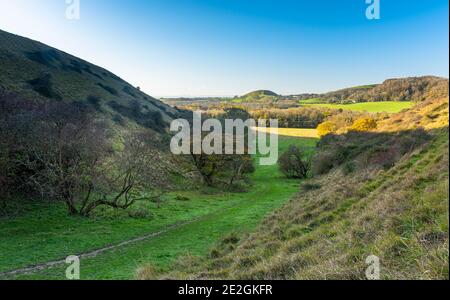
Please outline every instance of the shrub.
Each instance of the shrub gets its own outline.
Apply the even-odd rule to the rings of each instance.
[[[356,164],[352,161],[348,162],[343,165],[343,171],[345,175],[348,175],[354,172],[356,168]]]
[[[61,100],[62,99],[60,95],[56,92],[55,92],[53,88],[53,84],[51,80],[51,74],[47,74],[32,80],[28,81],[34,91],[47,98],[52,98],[57,100]]]
[[[97,96],[90,95],[89,97],[88,95],[87,101],[98,111],[102,110],[101,109],[101,98]]]
[[[303,151],[298,147],[292,144],[287,151],[281,155],[278,162],[280,171],[288,178],[303,179],[307,178],[311,165],[309,157],[303,153]]]
[[[119,114],[115,114],[113,118],[113,121],[117,124],[121,126],[125,126],[126,123],[124,118]]]
[[[402,155],[411,152],[416,148],[425,143],[429,141],[431,137],[430,136],[424,129],[420,128],[415,130],[414,130],[406,134],[400,139],[398,145],[399,143],[400,150]]]
[[[117,90],[109,86],[105,85],[101,83],[98,83],[97,85],[102,88],[109,93],[114,96],[117,96],[118,94]]]
[[[372,118],[362,118],[357,120],[356,120],[351,127],[352,132],[353,131],[356,131],[365,132],[373,130],[377,128],[377,121]]]
[[[136,94],[134,93],[132,88],[128,86],[124,86],[122,89],[122,91],[131,96],[135,98],[136,98]]]
[[[152,215],[148,209],[142,208],[136,208],[128,211],[128,216],[135,219],[151,219],[152,217]]]
[[[314,157],[312,165],[312,171],[314,175],[320,175],[328,173],[334,166],[331,153],[323,152],[319,153]]]
[[[329,121],[327,121],[325,122],[320,124],[317,128],[317,132],[319,136],[319,137],[323,137],[327,135],[335,133],[337,129],[335,124]]]
[[[376,148],[371,151],[370,156],[370,160],[371,164],[375,164],[381,166],[385,169],[389,169],[393,167],[395,164],[401,157],[400,151],[396,145],[392,146],[381,146]]]
[[[120,115],[127,117],[135,121],[139,124],[147,128],[153,129],[158,132],[163,132],[167,125],[165,121],[161,112],[157,111],[142,112],[142,105],[136,100],[131,101],[130,107],[128,107],[118,103],[118,102],[113,100],[108,102],[109,106]]]
[[[57,50],[49,49],[51,50],[46,50],[31,52],[26,52],[25,55],[26,55],[28,59],[46,66],[47,67],[52,68],[54,67],[54,63],[55,61],[59,61],[61,58]]]

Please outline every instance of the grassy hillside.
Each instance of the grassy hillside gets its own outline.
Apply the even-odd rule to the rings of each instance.
[[[0,105],[3,110],[0,114],[0,121],[4,127],[0,131],[3,140],[0,146],[0,192],[11,193],[22,192],[29,189],[11,187],[12,182],[29,185],[29,181],[13,176],[16,171],[13,158],[15,154],[12,145],[17,144],[17,141],[6,147],[8,132],[18,124],[14,119],[42,115],[60,106],[59,111],[51,117],[53,122],[69,111],[70,122],[74,122],[75,115],[80,116],[84,113],[108,127],[108,138],[115,150],[123,149],[125,140],[139,131],[151,133],[154,162],[147,167],[148,172],[153,174],[147,182],[157,188],[171,188],[174,184],[174,176],[179,180],[185,179],[185,167],[190,168],[190,163],[170,154],[167,142],[169,138],[168,129],[171,120],[178,117],[180,112],[142,92],[109,71],[54,48],[32,40],[5,32],[0,30]],[[42,131],[43,135],[36,139],[50,139],[50,133],[46,134]],[[24,136],[27,130],[23,130],[17,137]],[[5,205],[3,199],[0,199],[0,206]]]
[[[141,278],[240,279],[365,279],[366,258],[374,254],[381,259],[381,279],[449,279],[448,258],[448,213],[449,209],[448,186],[448,149],[449,145],[448,120],[448,98],[439,100],[430,100],[416,108],[387,119],[373,132],[350,133],[340,136],[329,136],[320,141],[314,165],[317,176],[303,185],[296,197],[281,209],[267,217],[254,233],[224,240],[205,257],[200,258],[190,257],[173,266],[173,271],[166,273],[142,272]]]
[[[159,119],[167,121],[176,116],[176,111],[170,107],[142,92],[117,76],[106,70],[63,52],[38,42],[5,32],[0,30],[0,89],[12,93],[17,94],[26,99],[36,99],[42,101],[61,101],[91,106],[101,113],[117,120],[124,119],[130,119],[148,127],[158,128]]]
[[[235,102],[243,102],[248,103],[259,102],[266,103],[270,102],[274,102],[278,100],[280,96],[277,94],[271,91],[265,90],[260,90],[252,92],[233,100]]]

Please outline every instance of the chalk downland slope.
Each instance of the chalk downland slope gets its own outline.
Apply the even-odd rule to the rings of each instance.
[[[266,218],[256,231],[248,236],[232,235],[224,238],[205,258],[187,257],[179,261],[170,273],[145,272],[145,267],[137,276],[141,278],[238,279],[366,279],[366,259],[373,254],[381,259],[381,279],[449,279],[448,214],[449,210],[448,187],[448,149],[449,145],[448,122],[448,98],[438,100],[430,100],[415,108],[392,117],[382,122],[376,132],[352,133],[324,138],[320,143],[315,161],[316,172],[323,174],[303,184],[297,196],[284,207]]]
[[[123,136],[132,131],[138,129],[149,130],[154,133],[154,143],[156,148],[155,163],[148,168],[154,169],[154,180],[157,185],[170,185],[171,176],[175,174],[184,174],[179,159],[169,154],[169,146],[161,146],[169,139],[168,127],[171,120],[179,117],[180,112],[141,91],[109,71],[64,52],[36,41],[0,30],[0,106],[5,98],[15,99],[32,102],[41,103],[64,102],[93,112],[98,119],[107,121],[115,133],[115,141],[120,142]]]
[[[44,101],[62,101],[79,105],[88,105],[110,118],[131,120],[147,127],[158,130],[163,130],[164,123],[176,117],[177,111],[134,87],[109,71],[66,53],[36,41],[12,34],[0,30],[0,90],[19,95],[23,98]]]

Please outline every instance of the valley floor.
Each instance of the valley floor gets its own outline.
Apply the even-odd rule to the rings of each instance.
[[[169,269],[171,264],[179,257],[186,254],[205,255],[218,240],[225,235],[235,232],[239,233],[252,231],[266,215],[281,207],[298,191],[299,182],[283,178],[275,166],[258,166],[253,178],[253,185],[249,192],[241,193],[227,193],[215,191],[185,191],[168,195],[160,205],[153,203],[140,203],[129,213],[122,212],[100,211],[94,219],[84,219],[66,216],[64,208],[58,204],[29,204],[26,211],[6,219],[0,220],[0,254],[0,279],[65,279],[65,263],[31,272],[19,272],[13,275],[6,273],[28,267],[43,264],[55,260],[61,260],[70,255],[78,255],[113,245],[117,245],[141,237],[147,238],[114,248],[109,248],[95,256],[81,259],[81,279],[133,279],[138,267],[148,263],[164,269]],[[280,137],[280,152],[293,143],[312,149],[315,145],[317,139],[307,138]],[[150,211],[151,215],[142,214],[143,211]],[[153,233],[160,233],[153,236],[148,236]]]

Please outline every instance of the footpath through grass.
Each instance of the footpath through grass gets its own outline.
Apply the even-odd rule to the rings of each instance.
[[[276,166],[258,166],[253,178],[254,186],[247,193],[227,193],[215,191],[208,193],[197,191],[185,191],[168,195],[159,208],[155,203],[143,202],[133,209],[139,213],[116,212],[110,211],[100,212],[96,218],[88,219],[67,216],[63,206],[59,204],[51,204],[27,205],[27,211],[20,216],[9,220],[0,220],[0,273],[64,258],[70,255],[76,255],[110,245],[162,230],[173,224],[194,220],[192,223],[170,230],[156,237],[105,252],[94,258],[81,259],[81,279],[133,279],[137,267],[149,263],[167,269],[179,256],[184,254],[205,255],[218,239],[232,231],[243,232],[252,230],[264,216],[286,203],[298,190],[299,182],[285,179],[279,172]],[[14,276],[17,279],[65,279],[65,265],[30,274]],[[316,139],[280,137],[280,153],[293,143],[312,148],[316,144]],[[150,211],[151,215],[139,216],[140,211]],[[183,201],[176,199],[179,194],[187,198]]]

